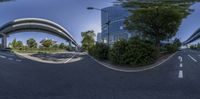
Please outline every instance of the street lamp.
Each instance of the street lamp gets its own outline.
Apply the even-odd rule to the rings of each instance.
[[[97,10],[103,12],[107,14],[107,20],[106,24],[108,28],[107,27],[108,38],[107,39],[108,41],[107,42],[109,47],[109,42],[110,40],[109,35],[110,37],[109,30],[110,23],[111,21],[109,19],[109,12],[98,8],[91,7],[87,7],[88,10]]]

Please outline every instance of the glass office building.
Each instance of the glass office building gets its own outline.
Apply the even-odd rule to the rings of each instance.
[[[102,42],[107,43],[108,39],[108,27],[107,22],[110,21],[109,30],[109,42],[111,45],[115,42],[120,39],[128,39],[132,36],[134,36],[134,33],[130,33],[126,30],[124,28],[124,24],[125,18],[126,18],[131,14],[128,11],[121,6],[119,5],[114,5],[114,6],[103,8],[101,14],[101,22],[102,28],[101,39],[97,39],[101,41],[97,41],[100,42]]]

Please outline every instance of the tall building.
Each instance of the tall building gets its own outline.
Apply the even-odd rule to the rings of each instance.
[[[103,42],[102,41],[101,33],[98,33],[97,36],[97,42],[99,43]]]
[[[101,42],[107,43],[108,39],[108,21],[110,21],[109,28],[109,42],[112,46],[112,44],[120,39],[128,39],[132,36],[134,36],[134,33],[130,33],[126,30],[124,28],[124,23],[125,19],[131,14],[126,9],[119,5],[112,5],[114,6],[107,7],[102,9],[101,16],[101,22],[102,28],[101,39],[99,39],[97,40],[101,40]]]

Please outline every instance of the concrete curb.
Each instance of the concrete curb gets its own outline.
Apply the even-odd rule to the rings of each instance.
[[[128,68],[116,66],[109,64],[108,64],[104,62],[102,62],[98,60],[91,56],[87,53],[86,54],[92,59],[96,62],[100,64],[101,65],[102,65],[107,68],[117,71],[124,72],[140,72],[152,69],[157,67],[164,63],[170,59],[175,55],[179,52],[177,52],[171,55],[166,59],[162,60],[162,61],[155,65],[155,64],[142,67],[143,68]]]

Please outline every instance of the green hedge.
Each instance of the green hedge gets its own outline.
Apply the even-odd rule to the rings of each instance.
[[[115,43],[112,48],[109,55],[109,59],[112,60],[110,61],[116,64],[126,64],[135,66],[136,65],[145,65],[153,63],[156,59],[156,51],[152,44],[152,43],[142,40],[138,37],[134,37],[130,39],[128,40],[130,41],[121,40]]]
[[[109,58],[111,62],[118,64],[126,64],[125,58],[126,59],[127,58],[125,54],[126,54],[126,49],[128,45],[128,42],[125,40],[121,40],[119,41],[114,43],[113,47],[112,48],[109,53]]]
[[[96,58],[101,59],[105,59],[103,60],[108,59],[108,54],[109,48],[106,44],[102,43],[97,43],[97,44],[93,46],[93,47],[89,49],[89,54],[95,57]]]

